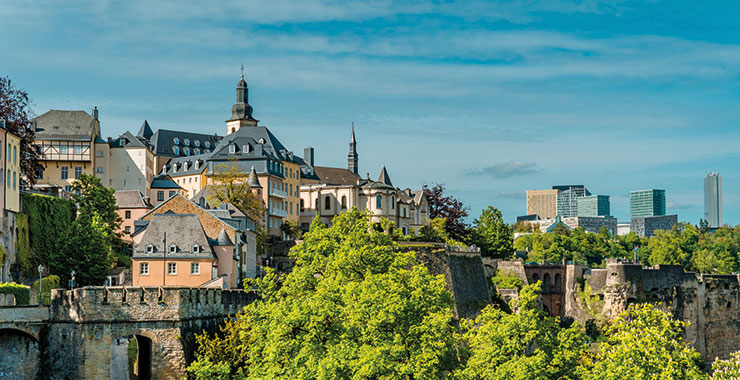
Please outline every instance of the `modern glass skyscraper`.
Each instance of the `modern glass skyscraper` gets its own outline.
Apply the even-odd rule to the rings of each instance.
[[[646,190],[630,191],[630,214],[631,218],[649,217],[656,216],[661,216],[666,214],[666,205],[665,190],[659,189],[650,189]]]
[[[708,173],[704,179],[704,217],[710,228],[717,228],[721,226],[723,222],[722,203],[722,176],[718,173]]]
[[[591,193],[586,189],[584,185],[557,185],[552,187],[553,189],[558,191],[557,196],[557,215],[564,217],[573,217],[577,216],[577,200],[578,198],[591,195]]]
[[[610,201],[608,195],[591,195],[577,198],[577,216],[582,217],[591,217],[610,216]]]

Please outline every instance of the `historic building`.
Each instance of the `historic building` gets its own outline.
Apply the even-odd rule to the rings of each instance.
[[[155,158],[154,167],[154,172],[159,173],[164,165],[174,158],[194,156],[210,153],[222,138],[216,134],[211,135],[199,133],[159,129],[153,133],[146,119],[136,137],[148,144]]]
[[[134,136],[131,132],[127,131],[116,139],[108,138],[108,159],[96,164],[95,175],[100,177],[104,185],[119,190],[134,190],[145,194],[149,194],[149,188],[154,176],[154,155],[147,142]]]
[[[207,181],[206,176],[207,160],[211,154],[201,154],[192,156],[172,158],[169,162],[162,167],[161,173],[169,175],[174,180],[176,184],[184,189],[184,194],[190,198],[203,189]]]
[[[0,282],[8,282],[10,278],[10,265],[16,261],[15,247],[17,238],[16,229],[16,215],[20,210],[20,182],[21,178],[20,165],[20,137],[8,131],[5,127],[5,123],[0,119],[0,201],[2,210],[0,228],[1,233],[0,244],[0,249],[4,250],[7,254],[4,262],[0,262]]]
[[[150,186],[149,195],[149,201],[154,207],[177,194],[182,194],[186,191],[182,187],[175,182],[172,177],[166,174],[160,174],[154,178]]]
[[[42,168],[37,175],[37,181],[35,188],[44,190],[54,188],[70,191],[72,182],[83,173],[90,175],[95,175],[95,167],[107,166],[107,152],[103,149],[109,144],[101,138],[97,106],[91,115],[84,111],[51,110],[37,117],[32,120],[32,128],[35,133],[35,143],[40,153],[39,162]]]
[[[135,230],[135,222],[153,208],[145,196],[137,190],[119,190],[114,193],[116,204],[118,208],[117,212],[122,221],[119,231],[124,242],[129,244],[133,242],[131,235]]]

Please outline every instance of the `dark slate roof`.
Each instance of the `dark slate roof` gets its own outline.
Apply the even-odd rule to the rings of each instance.
[[[35,129],[35,138],[39,140],[52,140],[56,139],[71,140],[93,140],[93,136],[96,125],[99,126],[99,123],[85,111],[51,110],[33,119],[33,126]]]
[[[385,166],[383,166],[381,172],[379,176],[378,182],[385,184],[389,186],[393,186],[390,178],[388,174]]]
[[[146,145],[145,145],[129,131],[127,131],[121,135],[116,139],[112,139],[110,142],[110,146],[114,148],[146,148]]]
[[[314,169],[316,175],[321,183],[332,185],[356,185],[361,179],[361,177],[348,169],[342,168],[338,168],[315,166]]]
[[[181,187],[175,183],[169,175],[161,174],[155,177],[154,177],[150,186],[152,188],[159,188],[168,189],[173,188],[180,189]]]
[[[192,197],[191,201],[200,206],[200,197],[205,200],[206,208],[209,212],[213,210],[222,210],[226,213],[216,213],[220,219],[223,215],[229,218],[246,218],[246,215],[231,203],[221,203],[216,199],[210,199],[214,196],[213,185],[208,184]],[[211,207],[214,203],[218,206]]]
[[[163,166],[161,174],[168,174],[174,176],[192,175],[201,173],[207,168],[207,160],[210,154],[203,154],[184,157],[173,157],[167,164]],[[187,170],[184,169],[187,163]],[[196,169],[196,161],[198,165]]]
[[[254,166],[252,166],[249,175],[247,182],[250,188],[262,188],[258,180]]]
[[[222,229],[219,235],[217,240],[214,242],[212,242],[212,245],[224,246],[233,245],[232,241],[229,237],[225,230],[226,229],[222,227]]]
[[[144,120],[144,121],[137,134],[136,137],[142,137],[147,140],[151,139],[154,133],[149,125],[147,120]]]
[[[222,138],[217,135],[212,135],[160,129],[154,133],[149,141],[152,146],[154,155],[170,157],[196,155],[199,150],[202,153],[208,153],[212,151]],[[188,139],[189,145],[184,144]],[[185,153],[189,150],[190,154]]]
[[[166,252],[167,258],[205,258],[209,259],[216,258],[214,253],[197,216],[193,214],[183,214],[166,213],[153,215],[143,235],[140,243],[136,245],[133,256],[139,258],[162,258]],[[153,253],[147,254],[145,249],[149,244],[155,248]],[[170,253],[169,248],[174,243],[177,248],[177,253]],[[200,252],[196,253],[191,252],[193,245],[198,245]],[[166,237],[166,247],[163,243],[163,237]]]
[[[120,209],[139,208],[149,208],[153,207],[146,201],[142,193],[137,190],[118,190],[113,194],[116,200],[116,204]]]

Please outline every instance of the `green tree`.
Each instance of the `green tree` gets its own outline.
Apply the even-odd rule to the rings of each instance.
[[[264,279],[252,281],[262,299],[249,305],[221,335],[198,338],[197,360],[189,367],[190,374],[199,379],[264,379],[268,378],[311,379],[438,379],[455,365],[451,294],[446,290],[444,277],[430,275],[425,266],[417,262],[414,252],[399,252],[391,235],[371,228],[368,215],[354,208],[335,217],[331,228],[315,221],[302,244],[291,249],[291,256],[297,262],[292,272],[278,279],[271,270]],[[383,230],[388,230],[392,224],[384,220]]]
[[[474,221],[471,233],[471,242],[480,248],[482,256],[501,258],[507,258],[512,256],[514,251],[513,242],[513,235],[512,228],[504,222],[500,211],[492,206],[488,206],[488,208],[484,209],[479,218]]]
[[[110,271],[112,259],[109,242],[110,238],[106,234],[109,227],[103,222],[103,218],[94,214],[85,218],[79,217],[73,222],[63,243],[61,250],[54,252],[49,263],[50,272],[60,277],[62,284],[66,284],[73,269],[76,273],[76,279],[79,286],[96,285],[103,285]]]
[[[258,221],[262,220],[264,211],[263,201],[258,195],[254,194],[248,183],[249,173],[245,173],[237,164],[236,161],[232,161],[227,164],[219,164],[215,166],[214,173],[209,177],[212,182],[209,186],[213,195],[209,196],[209,201],[214,201],[230,203],[233,205],[253,220]]]
[[[7,77],[0,77],[0,118],[6,121],[6,129],[20,137],[20,150],[18,153],[18,160],[24,181],[33,184],[36,182],[36,172],[38,169],[38,159],[39,153],[34,143],[35,132],[31,126],[31,120],[33,116],[33,112],[30,108],[29,103],[29,96],[24,90],[16,88],[12,81]]]
[[[446,242],[450,238],[446,230],[446,220],[443,218],[434,218],[424,225],[419,228],[417,240],[424,242]]]
[[[607,339],[595,357],[596,361],[592,368],[581,367],[585,379],[602,380],[665,380],[702,379],[706,377],[700,369],[700,354],[691,348],[680,336],[686,323],[672,319],[671,315],[650,304],[632,305],[621,314],[606,330]]]
[[[101,229],[110,246],[117,246],[120,240],[119,228],[122,221],[117,212],[118,208],[114,195],[115,190],[104,186],[100,178],[95,176],[83,174],[73,182],[72,189],[75,193],[74,200],[77,205],[79,213],[77,219],[83,219],[84,223],[91,224],[93,223],[91,219],[94,215],[98,218],[97,227]]]
[[[712,364],[712,373],[711,380],[735,380],[740,379],[740,352],[736,352],[731,354],[729,360],[715,360]]]
[[[582,327],[575,323],[568,329],[560,328],[557,320],[548,316],[540,307],[538,301],[539,283],[523,287],[513,308],[518,309],[516,314],[509,314],[491,306],[486,307],[474,321],[463,321],[461,334],[462,356],[467,358],[463,366],[455,372],[454,379],[486,379],[490,380],[535,379],[541,380],[574,378],[579,361],[587,348],[587,338]]]

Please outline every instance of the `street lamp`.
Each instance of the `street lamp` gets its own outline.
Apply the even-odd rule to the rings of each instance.
[[[40,306],[41,304],[42,284],[42,275],[44,268],[44,267],[41,263],[38,267],[39,277],[39,287],[38,302]]]
[[[73,269],[70,274],[71,277],[69,281],[69,285],[70,289],[72,289],[74,288],[76,284],[75,283],[75,277],[76,273]]]

